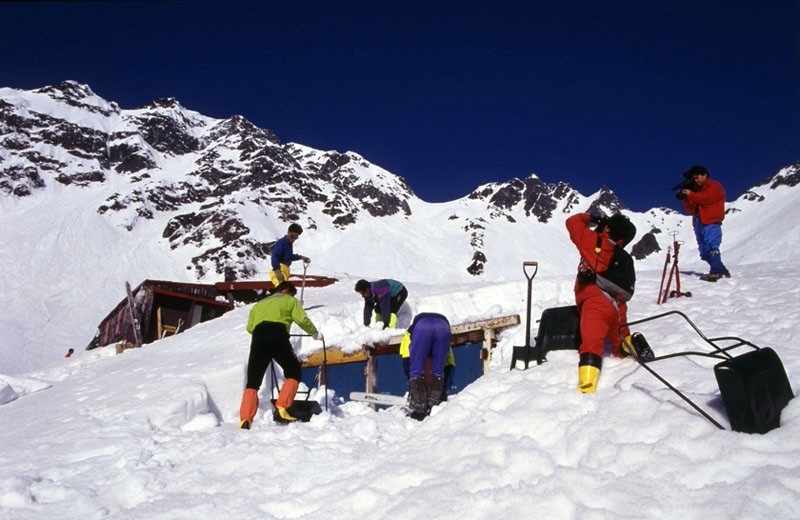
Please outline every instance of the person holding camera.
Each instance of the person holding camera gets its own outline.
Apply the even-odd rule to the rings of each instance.
[[[709,264],[711,272],[699,278],[704,281],[715,282],[722,277],[730,277],[730,273],[723,263],[721,258],[720,247],[722,239],[722,232],[721,225],[724,218],[725,208],[725,192],[720,182],[711,179],[707,169],[700,165],[695,165],[683,174],[685,180],[683,189],[676,194],[677,198],[682,201],[685,210],[691,217],[701,259]]]
[[[620,335],[620,325],[624,326],[622,330],[623,336],[629,336],[626,324],[627,302],[633,295],[635,283],[635,273],[632,258],[623,248],[635,238],[636,228],[628,218],[620,214],[609,217],[581,213],[569,217],[565,222],[571,240],[579,250],[580,260],[574,289],[577,307],[580,314],[579,379],[578,390],[583,393],[594,393],[597,387],[606,340],[611,343],[613,355],[621,357],[625,356]]]

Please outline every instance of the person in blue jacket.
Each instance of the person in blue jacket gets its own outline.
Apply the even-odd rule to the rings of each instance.
[[[364,299],[364,325],[369,327],[372,317],[373,310],[375,310],[377,321],[382,321],[385,328],[395,328],[397,319],[397,313],[407,298],[408,292],[404,285],[396,280],[388,279],[381,279],[371,283],[361,278],[355,285],[355,291],[362,295]]]
[[[271,255],[271,268],[269,275],[271,281],[276,289],[283,281],[288,281],[290,274],[289,270],[292,261],[301,260],[306,264],[310,262],[309,258],[305,256],[293,253],[293,244],[303,232],[302,227],[296,223],[292,223],[289,227],[286,235],[277,241],[273,247]]]

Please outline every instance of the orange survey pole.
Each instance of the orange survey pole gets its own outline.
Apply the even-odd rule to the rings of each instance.
[[[664,288],[664,283],[666,275],[669,265],[671,257],[671,246],[669,246],[667,251],[661,279],[659,291],[657,299],[657,304],[661,304],[662,295]]]
[[[680,287],[680,272],[678,266],[680,245],[683,244],[677,240],[677,232],[674,231],[669,234],[673,236],[672,257],[672,265],[669,271],[666,287],[662,291],[660,287],[658,304],[662,304],[666,302],[669,297],[680,297],[682,296],[691,297],[691,292],[681,292]],[[676,291],[670,291],[669,289],[674,275],[676,283]],[[662,273],[662,284],[664,275]],[[666,271],[666,263],[665,265],[665,273]],[[669,250],[668,252],[668,259],[669,257]]]

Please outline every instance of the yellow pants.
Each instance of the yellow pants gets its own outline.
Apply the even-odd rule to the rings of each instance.
[[[285,281],[288,281],[290,274],[289,270],[289,266],[281,263],[279,265],[279,269],[283,276]],[[271,282],[273,283],[274,287],[278,286],[280,282],[278,281],[274,270],[270,270],[269,275]]]

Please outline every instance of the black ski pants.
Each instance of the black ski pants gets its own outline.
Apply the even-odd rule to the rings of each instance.
[[[246,388],[259,389],[269,363],[274,360],[284,370],[284,376],[288,379],[300,380],[301,366],[294,352],[289,339],[289,335],[285,325],[277,322],[262,322],[255,327],[252,336],[247,371],[247,379]]]

